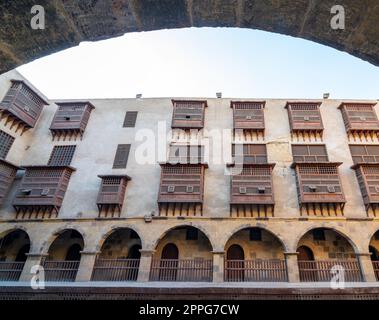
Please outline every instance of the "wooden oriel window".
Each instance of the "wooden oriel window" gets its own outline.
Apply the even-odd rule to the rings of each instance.
[[[7,118],[6,124],[10,123],[12,127],[16,127],[17,132],[20,128],[22,133],[27,130],[34,127],[41,113],[44,106],[48,104],[42,97],[27,85],[24,81],[16,80],[11,80],[11,86],[0,105],[1,119]]]
[[[290,129],[293,134],[306,133],[323,136],[322,135],[324,129],[320,111],[321,102],[289,102],[285,105],[287,110],[290,124]]]
[[[171,145],[169,149],[169,162],[172,163],[193,163],[195,164],[200,163],[204,163],[205,150],[204,146],[194,145]]]
[[[327,153],[326,146],[324,145],[292,145],[292,151],[294,162],[327,162],[329,161]]]
[[[50,156],[48,163],[49,166],[67,166],[71,165],[72,160],[76,149],[76,145],[67,145],[65,146],[54,146],[53,150]]]
[[[63,103],[57,103],[58,109],[54,117],[51,125],[50,130],[54,138],[61,138],[72,137],[76,138],[78,136],[82,137],[87,125],[92,111],[95,107],[89,102],[67,102]]]
[[[17,171],[19,168],[11,163],[2,159],[0,159],[0,205],[3,203],[4,199],[8,192],[16,176]]]
[[[232,152],[233,162],[236,164],[263,164],[267,163],[267,149],[265,144],[232,144]]]
[[[233,113],[234,129],[243,129],[257,131],[264,131],[265,127],[264,114],[265,101],[231,101],[231,108],[233,108]]]
[[[198,101],[194,100],[190,101],[184,100],[172,100],[173,105],[173,109],[172,128],[193,129],[200,129],[204,127],[205,108],[207,107],[207,101]]]
[[[379,145],[349,145],[350,150],[353,160],[354,164],[361,163],[379,163]]]
[[[119,144],[117,148],[113,165],[113,169],[125,169],[127,165],[129,155],[131,146],[130,144]]]
[[[353,135],[363,135],[372,137],[378,134],[379,130],[379,123],[374,107],[377,104],[361,103],[342,103],[339,107],[340,111],[341,109],[343,119],[347,133]]]
[[[167,215],[172,210],[174,215],[202,215],[202,206],[204,195],[204,176],[206,165],[204,164],[171,164],[165,163],[161,165],[161,172],[160,187],[158,201],[161,215]]]
[[[316,163],[312,162],[308,163],[304,162],[294,162],[292,165],[296,172],[297,187],[301,212],[302,215],[311,215],[330,216],[343,215],[343,210],[345,202],[346,202],[342,186],[338,169],[341,163],[323,162]]]
[[[5,132],[1,130],[0,131],[0,158],[5,159],[7,156],[10,149],[14,142],[15,138]]]
[[[69,166],[25,166],[25,173],[13,201],[13,205],[17,213],[16,219],[56,218],[61,207],[70,179],[72,172],[76,170]]]
[[[135,127],[136,122],[138,113],[137,111],[129,111],[127,112],[126,113],[123,125],[123,127]]]
[[[99,211],[99,217],[107,218],[114,217],[120,217],[121,212],[124,200],[127,183],[131,178],[126,175],[99,175],[102,181],[97,199],[97,204]]]

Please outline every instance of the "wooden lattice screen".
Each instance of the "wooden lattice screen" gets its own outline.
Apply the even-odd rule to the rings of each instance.
[[[354,163],[379,163],[379,145],[349,145],[349,146],[353,160]]]
[[[20,128],[22,133],[29,129],[34,127],[42,111],[44,105],[49,104],[27,85],[24,81],[12,80],[11,86],[0,105],[1,120],[6,117],[6,125],[10,123],[11,128],[16,127],[16,133]]]
[[[1,130],[0,131],[0,158],[4,159],[6,158],[11,147],[15,139],[15,138],[5,132]]]
[[[167,164],[161,164],[161,175],[160,188],[158,200],[161,215],[168,215],[171,210],[173,215],[201,215],[204,195],[204,175],[205,165],[201,164],[196,165],[196,164],[183,165],[179,164],[175,165]]]
[[[207,107],[207,101],[183,101],[173,100],[172,102],[174,107],[173,112],[172,124],[172,128],[193,129],[200,129],[204,127],[205,107]]]
[[[58,109],[53,119],[50,129],[54,140],[55,138],[59,139],[62,138],[64,139],[69,138],[69,139],[78,137],[78,136],[82,138],[92,111],[94,107],[91,103],[87,102],[68,102],[66,103],[57,103]]]
[[[341,163],[295,163],[291,166],[295,168],[300,207],[301,207],[301,215],[318,215],[322,216],[339,215],[343,215],[343,210],[345,202],[346,202],[341,183],[338,168]]]
[[[98,175],[102,180],[99,192],[97,199],[97,204],[99,211],[99,217],[103,218],[114,217],[120,217],[124,200],[127,183],[130,179],[130,177],[126,175]]]
[[[169,162],[173,164],[179,163],[184,164],[195,164],[204,163],[205,160],[204,155],[205,150],[204,146],[198,145],[170,145],[169,152]]]
[[[264,112],[265,102],[243,101],[232,101],[231,104],[233,111],[234,129],[242,129],[253,130],[264,131],[265,127],[264,116]]]
[[[17,171],[19,168],[16,166],[2,159],[0,159],[0,205],[2,205],[5,197],[7,194],[15,178]]]
[[[72,160],[76,149],[76,145],[66,145],[64,146],[54,146],[54,147],[50,156],[48,163],[49,166],[67,166],[71,165]]]
[[[262,164],[258,165],[246,165],[242,167],[238,166],[231,167],[231,198],[230,202],[231,206],[231,215],[239,217],[264,217],[273,216],[274,212],[274,197],[272,176],[273,164]]]
[[[329,162],[326,147],[325,145],[292,145],[292,151],[294,162]]]
[[[375,104],[357,103],[342,103],[339,107],[342,113],[343,120],[345,125],[346,131],[349,137],[354,139],[358,138],[360,139],[364,138],[366,139],[370,137],[372,139],[378,136],[379,130],[379,122],[376,113],[374,109]]]
[[[314,137],[315,139],[319,138],[322,139],[323,131],[324,129],[320,111],[321,102],[289,102],[285,105],[287,110],[290,124],[291,136],[297,138],[302,137],[303,139],[308,138]]]
[[[26,171],[13,201],[13,205],[17,213],[16,219],[27,219],[50,218],[57,217],[58,213],[63,201],[69,182],[72,173],[75,169],[68,166],[28,166],[30,167],[25,167]]]

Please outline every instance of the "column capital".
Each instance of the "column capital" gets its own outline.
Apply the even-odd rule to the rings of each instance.
[[[141,249],[138,251],[142,254],[140,255],[146,256],[153,255],[156,251],[157,250],[149,249]]]
[[[24,254],[28,257],[46,257],[49,255],[46,253],[31,252],[29,253]]]
[[[84,255],[96,255],[102,252],[100,251],[90,251],[84,250],[79,252],[81,253],[79,254]]]
[[[225,254],[225,251],[223,250],[215,250],[211,251],[213,254]]]
[[[287,256],[297,256],[300,254],[297,252],[284,252],[284,255]]]

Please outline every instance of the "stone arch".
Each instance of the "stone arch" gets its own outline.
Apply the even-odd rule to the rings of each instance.
[[[294,240],[293,245],[292,247],[294,251],[296,251],[298,247],[300,242],[305,235],[311,231],[317,229],[323,229],[327,230],[332,231],[343,237],[350,244],[353,249],[355,253],[360,253],[359,248],[356,244],[347,233],[343,231],[338,228],[331,226],[318,225],[314,225],[309,227],[308,227],[300,233],[298,234]]]
[[[22,64],[60,50],[78,45],[81,41],[96,41],[123,35],[128,32],[145,31],[176,28],[197,27],[234,27],[264,30],[310,40],[344,51],[375,64],[379,65],[378,29],[376,23],[378,15],[375,1],[361,2],[350,0],[344,0],[344,9],[349,11],[349,17],[342,35],[340,30],[325,27],[335,15],[330,12],[335,3],[326,2],[301,1],[295,6],[287,2],[281,3],[277,1],[191,1],[181,0],[151,1],[125,1],[123,6],[112,7],[112,1],[101,0],[88,4],[76,4],[74,0],[66,3],[47,2],[44,6],[47,21],[60,21],[42,38],[41,33],[33,30],[27,24],[23,25],[24,14],[32,9],[26,3],[20,2],[4,9],[3,24],[9,26],[2,38],[9,39],[6,49],[0,49],[0,54],[3,58],[0,64],[0,74]],[[368,23],[362,23],[361,16],[367,16]],[[99,20],[103,21],[100,28],[98,24]]]
[[[283,248],[284,252],[287,252],[289,247],[285,241],[278,235],[272,230],[271,230],[265,226],[261,225],[246,224],[236,227],[226,234],[224,238],[222,250],[224,250],[228,242],[234,235],[243,230],[251,228],[259,228],[269,233],[270,234],[279,241]]]
[[[7,230],[0,233],[0,256],[7,261],[26,261],[27,256],[24,254],[32,251],[32,245],[31,238],[29,234],[25,228],[19,228],[15,227]],[[19,260],[16,258],[20,256],[21,250],[23,251],[23,260]],[[20,237],[20,233],[22,236],[24,237]]]
[[[197,225],[199,224],[186,223],[182,223],[184,224],[180,224],[170,227],[171,228],[165,230],[160,236],[153,241],[151,245],[151,249],[155,249],[158,245],[159,243],[169,232],[174,230],[178,228],[185,227],[192,227],[197,229],[203,233],[209,242],[210,245],[212,250],[215,250],[215,247],[210,234],[206,229],[201,226]]]
[[[102,233],[100,238],[97,242],[96,249],[96,251],[100,251],[106,240],[115,232],[122,229],[129,229],[134,231],[139,237],[141,241],[142,248],[145,248],[146,244],[146,241],[144,237],[143,238],[144,233],[139,230],[139,228],[133,225],[127,224],[123,225],[117,225],[113,226],[109,229],[103,233]]]
[[[88,241],[86,241],[86,235],[85,233],[80,227],[76,226],[63,226],[58,228],[48,236],[48,238],[43,242],[41,246],[40,251],[42,254],[47,254],[51,246],[57,238],[65,232],[71,230],[78,232],[81,236],[83,240],[83,250],[85,250]]]

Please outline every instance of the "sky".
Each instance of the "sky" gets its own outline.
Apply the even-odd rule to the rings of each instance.
[[[379,99],[379,68],[346,53],[310,41],[272,33],[247,29],[225,28],[190,28],[136,33],[129,33],[121,37],[95,42],[85,42],[76,47],[59,52],[17,68],[28,80],[50,99],[134,98],[139,92],[145,97],[215,97],[216,92],[223,92],[223,97],[245,98],[321,99],[324,93],[330,93],[333,99]]]

